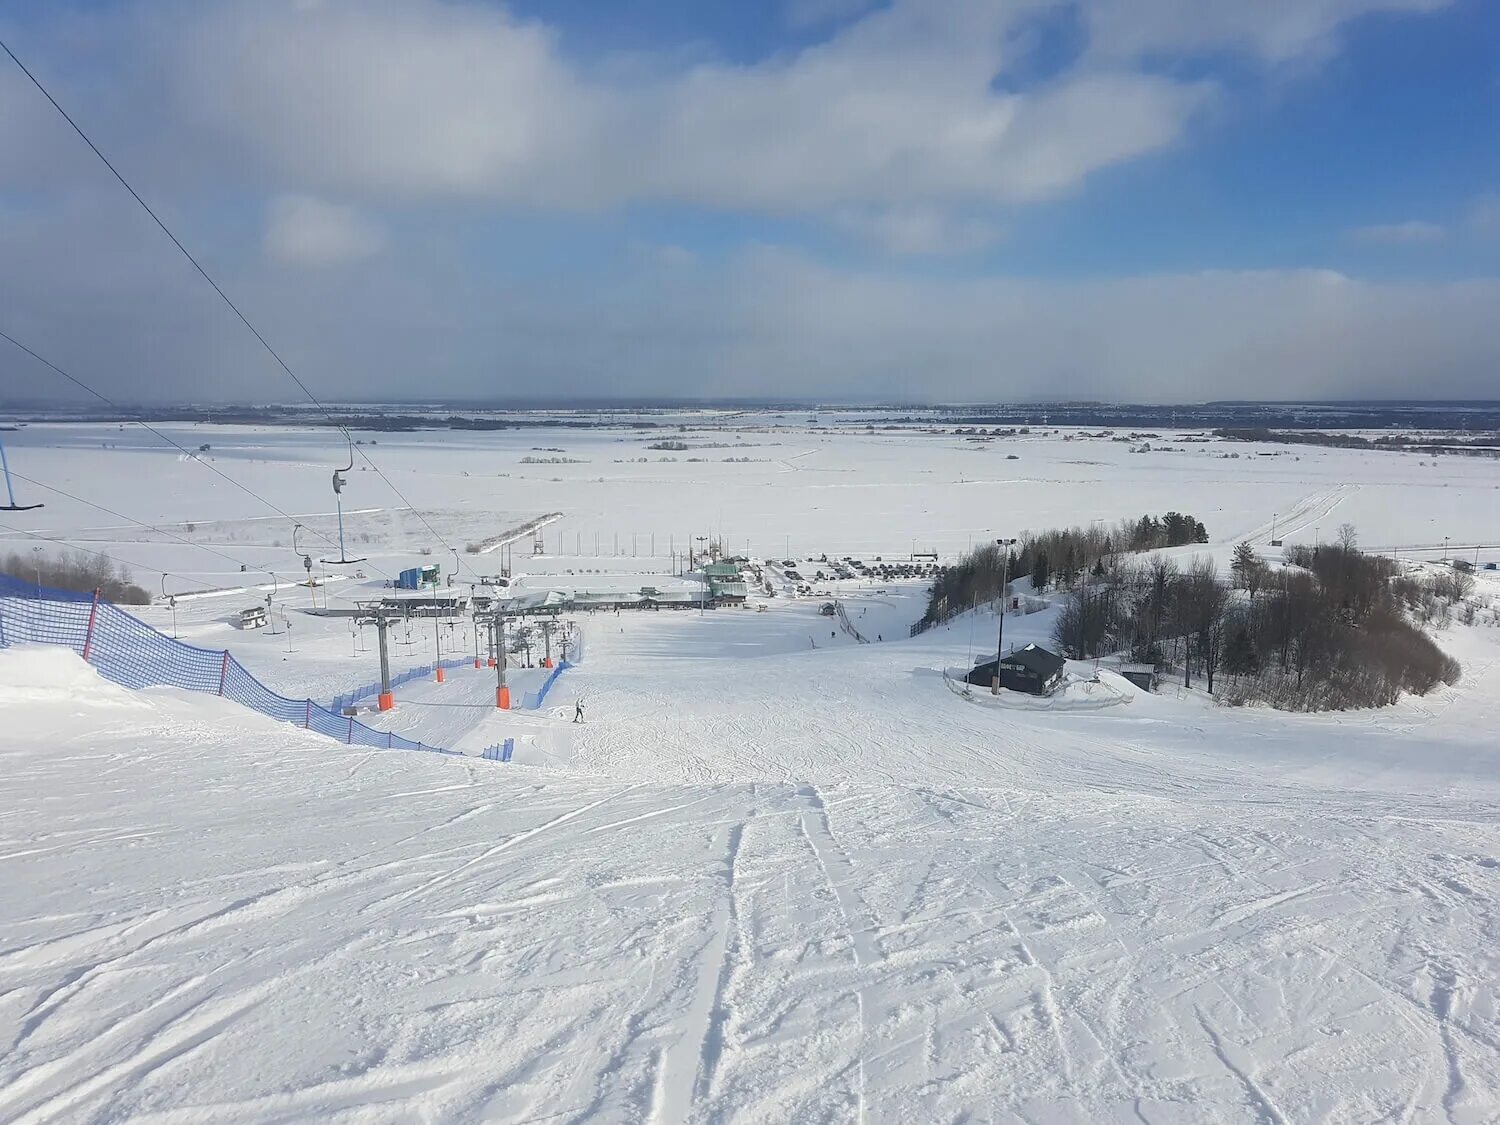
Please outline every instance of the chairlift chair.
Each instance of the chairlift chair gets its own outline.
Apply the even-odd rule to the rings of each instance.
[[[335,470],[332,476],[332,484],[336,500],[340,554],[337,559],[321,559],[323,563],[330,565],[351,565],[367,561],[364,557],[351,559],[346,555],[342,514],[341,494],[345,481],[343,474],[353,470],[354,458],[352,437],[345,430],[345,435],[348,442],[349,464],[341,470]]]
[[[3,443],[0,443],[0,469],[3,473],[5,480],[8,502],[0,506],[0,511],[20,512],[45,507],[42,503],[23,505],[17,503],[14,493],[11,475],[5,455]]]

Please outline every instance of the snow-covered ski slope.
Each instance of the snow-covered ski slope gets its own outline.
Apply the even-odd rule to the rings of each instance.
[[[1,761],[8,793],[0,818],[0,1118],[8,1121],[571,1120],[927,1121],[1492,1121],[1500,1111],[1500,1028],[1496,1024],[1500,666],[1492,640],[1464,631],[1474,673],[1450,695],[1340,721],[1214,710],[1189,699],[1142,697],[1106,713],[999,709],[953,696],[934,670],[952,638],[779,652],[762,614],[757,651],[713,657],[740,622],[721,611],[596,621],[589,662],[560,680],[549,747],[511,765],[342,748],[206,697],[115,689],[63,650],[0,651]],[[565,723],[579,695],[590,721]]]
[[[588,652],[537,712],[495,712],[487,668],[403,688],[394,712],[360,718],[468,752],[514,737],[513,763],[347,748],[207,696],[119,690],[62,649],[0,650],[0,1122],[576,1121],[921,1122],[1495,1122],[1500,1106],[1500,638],[1457,625],[1437,637],[1466,667],[1458,686],[1378,711],[1309,717],[1215,707],[1198,693],[1140,694],[1109,674],[1047,702],[955,696],[941,676],[995,644],[993,617],[967,615],[911,640],[921,587],[872,582],[837,592],[868,645],[858,645],[808,599],[774,598],[755,610],[580,615]],[[655,585],[691,536],[714,532],[764,558],[957,550],[998,533],[1177,509],[1204,519],[1221,562],[1239,537],[1310,542],[1350,519],[1370,547],[1500,543],[1492,462],[1318,449],[1225,459],[1222,442],[1135,455],[1109,440],[1036,435],[972,449],[950,436],[743,432],[708,457],[752,456],[752,462],[635,462],[658,435],[620,431],[381,435],[374,455],[457,545],[557,510],[544,558],[514,557],[538,582]],[[27,527],[132,560],[144,585],[258,587],[139,611],[155,627],[234,654],[276,691],[325,699],[372,678],[376,654],[343,620],[302,614],[316,600],[345,606],[383,591],[378,573],[428,560],[428,533],[365,473],[350,480],[351,537],[371,558],[370,581],[294,588],[290,530],[208,472],[126,428],[32,426],[12,436],[32,475],[161,527],[130,527],[54,495]],[[331,528],[325,470],[343,455],[326,433],[178,426],[174,433],[298,517]],[[391,637],[396,671],[437,657],[438,639],[421,626]],[[233,614],[275,591],[277,630],[236,630]],[[1050,615],[1008,619],[1007,641],[1046,640]],[[473,652],[474,634],[462,621],[441,636],[442,657]],[[278,574],[279,586],[192,546],[206,544]],[[522,459],[555,446],[583,463],[528,465]],[[542,672],[512,668],[513,691],[533,691]],[[34,543],[17,531],[0,548],[27,554]]]

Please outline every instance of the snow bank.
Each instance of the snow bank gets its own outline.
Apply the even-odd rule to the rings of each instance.
[[[70,649],[55,645],[18,645],[0,649],[0,704],[7,707],[65,702],[76,706],[123,707],[138,709],[143,705],[140,696],[101,677],[96,670]]]

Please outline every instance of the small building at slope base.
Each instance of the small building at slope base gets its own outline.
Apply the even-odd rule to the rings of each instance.
[[[1010,690],[1041,696],[1050,694],[1061,682],[1066,663],[1064,658],[1034,644],[1028,644],[1022,648],[1012,652],[999,661],[1001,686]],[[991,660],[975,666],[966,678],[969,684],[988,688],[993,684],[997,662]]]

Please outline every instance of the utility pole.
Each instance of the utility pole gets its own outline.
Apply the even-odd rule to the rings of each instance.
[[[1001,671],[1000,662],[1003,657],[1003,627],[1007,606],[1008,567],[1010,548],[1017,540],[1013,538],[996,539],[1002,554],[1002,581],[1000,589],[1001,604],[998,619],[999,623],[997,637],[997,656],[996,667],[992,681],[992,695],[998,696],[1001,688]]]

